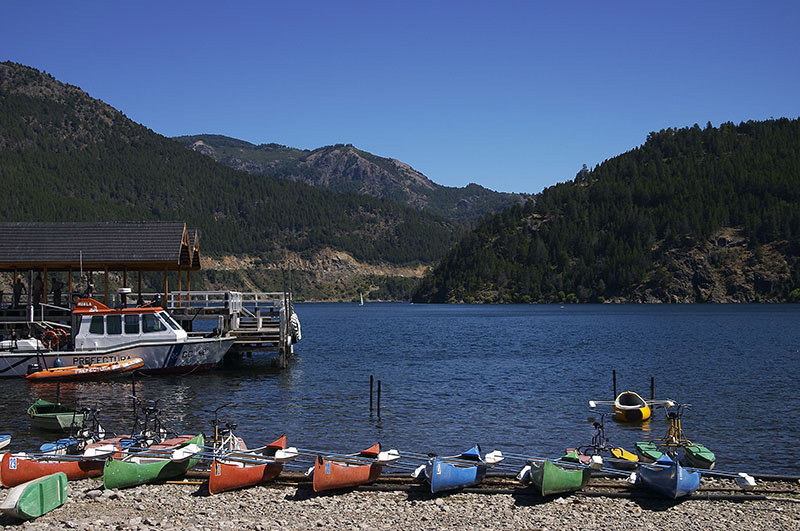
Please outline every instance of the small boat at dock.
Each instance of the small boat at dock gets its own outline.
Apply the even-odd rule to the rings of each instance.
[[[26,379],[33,382],[52,381],[56,380],[60,381],[81,380],[116,377],[124,375],[129,372],[144,367],[144,361],[140,358],[130,358],[125,360],[92,364],[50,368],[32,372],[26,375]]]
[[[68,493],[67,478],[65,474],[59,472],[29,481],[16,486],[9,491],[5,499],[0,505],[0,511],[6,515],[25,520],[33,519],[43,515],[59,507],[65,503]]]
[[[62,348],[50,349],[37,339],[17,340],[9,343],[8,348],[0,348],[0,377],[18,377],[63,365],[71,367],[87,366],[102,363],[122,362],[134,358],[141,358],[143,365],[139,370],[148,373],[184,373],[213,368],[233,345],[236,338],[229,336],[210,335],[206,337],[190,336],[163,308],[152,306],[110,308],[92,298],[77,299],[72,315],[76,325],[71,334],[72,340]]]

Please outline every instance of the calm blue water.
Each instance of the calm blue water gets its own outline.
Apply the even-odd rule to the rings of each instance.
[[[486,451],[495,449],[532,455],[558,455],[568,446],[589,444],[593,433],[589,399],[612,400],[612,369],[617,371],[618,392],[630,388],[649,398],[650,376],[655,378],[656,398],[671,398],[693,406],[683,418],[686,436],[711,448],[717,454],[719,470],[800,473],[797,448],[800,435],[800,407],[797,399],[800,353],[800,305],[534,305],[514,306],[367,304],[363,308],[353,304],[297,304],[304,335],[288,370],[279,373],[267,369],[267,355],[255,354],[238,369],[179,377],[144,377],[136,389],[140,397],[168,399],[168,418],[181,431],[209,429],[212,409],[227,403],[222,418],[239,423],[238,431],[252,447],[287,433],[291,445],[326,450],[357,451],[377,441],[396,449],[421,452],[455,453],[476,442]],[[124,432],[129,414],[129,382],[62,384],[62,398],[100,407],[107,426]],[[0,383],[6,395],[0,417],[0,432],[14,433],[17,450],[48,438],[30,431],[23,411],[38,393],[52,399],[53,388],[6,380]],[[644,426],[625,426],[607,420],[607,435],[613,443],[630,447],[637,440],[661,437],[667,428],[662,413]],[[382,382],[381,417],[369,412],[369,375]]]

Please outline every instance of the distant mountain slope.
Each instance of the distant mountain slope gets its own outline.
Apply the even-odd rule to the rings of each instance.
[[[537,197],[537,202],[511,208],[487,219],[467,235],[423,282],[414,299],[418,301],[503,301],[507,302],[568,301],[713,302],[800,301],[800,120],[783,119],[758,122],[664,130],[650,135],[644,145],[578,174],[574,181],[550,187]]]
[[[61,83],[43,72],[14,63],[0,63],[0,184],[5,194],[0,206],[0,221],[152,220],[183,220],[200,229],[203,252],[245,254],[277,261],[288,252],[304,257],[330,249],[342,251],[362,262],[397,264],[428,264],[440,258],[454,242],[458,229],[449,221],[385,200],[350,194],[336,194],[307,185],[284,180],[267,179],[231,169],[129,120],[120,112],[75,87]]]
[[[474,222],[487,213],[497,212],[511,205],[524,203],[530,195],[494,192],[475,183],[463,188],[447,187],[436,184],[407,164],[394,159],[380,157],[347,145],[328,146],[312,150],[302,150],[275,144],[255,145],[247,142],[218,135],[194,135],[177,137],[178,141],[231,167],[251,173],[303,182],[339,193],[348,192],[390,199],[458,222]]]

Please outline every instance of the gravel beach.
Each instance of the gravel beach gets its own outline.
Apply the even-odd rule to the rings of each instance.
[[[481,528],[486,529],[605,529],[737,529],[800,529],[800,501],[797,484],[772,482],[759,489],[773,489],[776,499],[752,501],[689,500],[674,502],[661,498],[637,495],[631,499],[575,495],[545,499],[516,488],[513,494],[458,493],[433,497],[421,487],[389,492],[360,490],[323,495],[314,494],[308,485],[291,486],[275,484],[209,496],[204,486],[183,484],[148,485],[121,491],[105,491],[98,480],[71,482],[69,498],[65,505],[33,521],[23,523],[0,516],[0,524],[27,529],[221,529],[310,529],[314,528],[385,529]]]

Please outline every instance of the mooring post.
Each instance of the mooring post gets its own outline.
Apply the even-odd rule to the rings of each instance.
[[[617,396],[616,374],[616,370],[612,370],[613,378],[613,399],[615,400]]]
[[[654,400],[654,377],[651,376],[650,389],[650,399],[653,400]]]
[[[378,380],[377,385],[377,414],[378,418],[380,418],[380,414],[381,394],[381,380]]]
[[[371,414],[373,410],[373,382],[374,376],[370,374],[369,395],[369,410]]]

